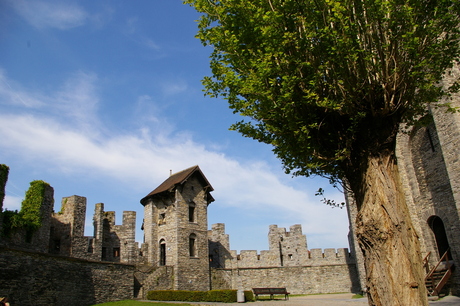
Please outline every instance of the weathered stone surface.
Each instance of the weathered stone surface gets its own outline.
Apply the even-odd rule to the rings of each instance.
[[[54,255],[0,248],[0,296],[7,296],[12,305],[26,306],[31,305],[37,306],[54,305],[82,306],[105,302],[133,298],[134,273],[134,266],[121,264],[94,262]]]

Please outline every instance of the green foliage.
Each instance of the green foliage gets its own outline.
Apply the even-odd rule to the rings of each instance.
[[[159,290],[155,291],[149,291],[147,294],[147,300],[170,301],[177,301],[200,302],[218,302],[231,303],[237,301],[237,290],[222,290],[200,291],[171,290]]]
[[[160,306],[171,306],[171,304],[169,303],[155,302],[144,302],[132,300],[123,300],[125,301],[110,302],[99,304],[96,305],[101,306],[131,306],[144,305],[148,305],[153,306],[151,305]],[[177,305],[186,306],[191,306],[191,304],[190,304],[181,303]]]
[[[253,292],[254,291],[249,290],[248,291],[244,291],[245,301],[254,301],[255,299]]]
[[[207,95],[225,98],[234,112],[249,118],[236,123],[231,127],[244,135],[274,146],[273,152],[283,161],[286,172],[304,176],[317,175],[329,176],[333,183],[358,166],[355,161],[372,152],[379,152],[383,146],[393,147],[395,135],[400,123],[413,124],[415,119],[425,114],[427,104],[449,94],[449,90],[439,87],[444,72],[459,58],[459,22],[460,2],[456,0],[249,0],[184,0],[201,13],[198,36],[204,45],[213,45],[210,64],[213,76],[203,78],[203,82]]]
[[[2,236],[6,237],[10,237],[13,231],[17,229],[22,227],[23,223],[17,210],[16,211],[5,210],[2,214],[3,221],[2,232]]]
[[[221,302],[228,303],[237,302],[237,290],[212,290],[207,292],[207,296],[205,301],[214,302]]]
[[[8,178],[9,171],[9,167],[8,166],[4,164],[0,164],[0,207],[3,207],[3,203],[5,195],[5,188]]]
[[[41,225],[41,208],[44,201],[45,189],[50,185],[42,180],[35,180],[30,183],[30,187],[26,193],[25,198],[22,203],[21,208],[20,214],[25,226],[30,230],[34,230],[38,229]]]
[[[28,191],[26,193],[25,198],[22,202],[21,209],[19,212],[15,211],[9,211],[7,210],[3,212],[3,236],[10,236],[12,232],[21,228],[26,230],[26,240],[30,241],[33,232],[40,228],[42,220],[41,219],[41,210],[44,200],[45,191],[49,184],[41,180],[31,181]]]

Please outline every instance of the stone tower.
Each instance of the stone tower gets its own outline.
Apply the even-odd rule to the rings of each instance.
[[[180,172],[173,174],[155,189],[140,201],[144,208],[144,241],[148,246],[148,262],[154,265],[163,266],[172,266],[174,270],[173,287],[177,290],[201,290],[205,291],[210,289],[209,274],[207,223],[207,207],[214,200],[210,193],[214,190],[198,166],[194,166]]]
[[[58,254],[66,256],[82,258],[86,258],[86,254],[88,247],[88,239],[84,237],[84,230],[86,211],[86,198],[80,196],[75,195],[62,198],[61,207],[61,211],[52,215],[50,231],[50,242],[49,253]]]
[[[138,258],[136,250],[138,245],[135,241],[135,233],[136,211],[124,211],[122,225],[115,225],[115,211],[104,211],[104,204],[100,203],[96,204],[93,220],[94,228],[94,237],[91,244],[92,248],[91,252],[95,260],[129,263],[134,263]]]

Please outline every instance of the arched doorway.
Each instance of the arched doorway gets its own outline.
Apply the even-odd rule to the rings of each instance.
[[[166,264],[166,243],[164,239],[161,239],[159,243],[160,249],[159,247],[160,251],[159,265],[161,266],[165,266]]]
[[[431,216],[427,221],[427,222],[434,234],[438,252],[439,256],[439,258],[444,255],[445,252],[449,250],[448,255],[448,259],[452,259],[449,248],[449,244],[445,229],[444,224],[441,218],[437,216]]]

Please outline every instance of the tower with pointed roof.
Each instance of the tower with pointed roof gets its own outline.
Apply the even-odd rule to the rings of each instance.
[[[208,252],[207,219],[207,207],[214,200],[210,193],[213,189],[199,167],[195,166],[172,175],[140,201],[144,208],[144,241],[148,246],[148,263],[159,266],[172,266],[174,271],[174,290],[210,290]]]

